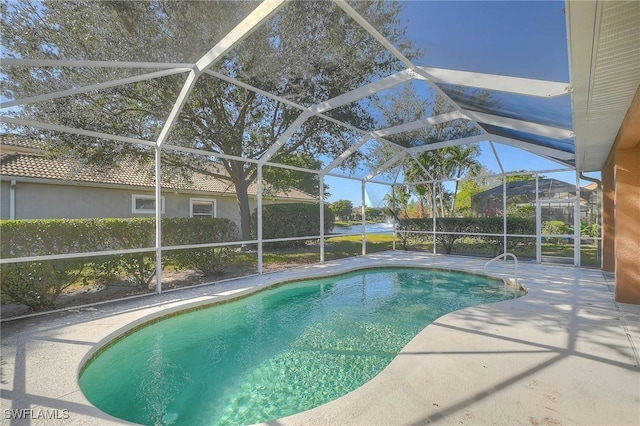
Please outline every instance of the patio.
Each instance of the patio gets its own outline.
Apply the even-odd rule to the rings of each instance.
[[[51,181],[13,173],[0,175],[1,219],[5,223],[31,219],[150,219],[143,242],[112,246],[101,240],[85,249],[44,243],[31,251],[5,237],[0,266],[7,269],[92,258],[91,273],[112,256],[142,255],[157,293],[1,321],[1,424],[123,424],[94,407],[78,388],[78,374],[85,361],[106,342],[153,317],[253,292],[280,282],[379,266],[421,266],[483,273],[487,258],[444,255],[437,238],[444,235],[485,238],[483,256],[489,256],[496,241],[503,253],[515,239],[526,240],[532,261],[520,264],[520,282],[529,292],[523,298],[460,310],[437,319],[416,336],[381,374],[360,388],[320,407],[272,422],[280,425],[319,424],[596,424],[637,425],[640,421],[640,185],[640,97],[639,2],[529,2],[537,14],[537,21],[520,9],[511,18],[539,24],[482,42],[480,28],[501,28],[468,10],[465,19],[478,27],[446,27],[430,41],[425,30],[446,20],[433,9],[455,2],[410,2],[412,26],[395,28],[394,3],[381,6],[392,17],[378,20],[366,3],[345,1],[303,3],[278,0],[258,2],[168,2],[168,9],[153,9],[163,2],[78,2],[74,11],[51,4],[50,25],[40,25],[42,2],[22,14],[21,3],[7,2],[3,54],[2,132],[48,139],[49,149],[83,161],[90,157],[116,174],[120,163],[134,160],[145,165],[149,185],[127,187],[132,193],[111,200],[98,195],[95,187],[69,185],[81,194],[65,200],[51,191]],[[163,258],[184,250],[213,250],[230,247],[234,255],[245,257],[258,274],[174,290],[163,289]],[[310,198],[318,206],[317,232],[265,236],[272,184],[288,173],[311,183]],[[367,255],[366,207],[387,207],[396,223],[402,215],[396,201],[403,191],[423,207],[415,233],[423,238],[415,251],[385,251]],[[332,237],[323,220],[331,191],[345,188],[361,201],[362,249],[357,256],[335,260],[325,255],[325,241]],[[184,218],[192,219],[198,202],[210,218],[235,220],[241,227],[238,239],[166,242],[172,228],[162,226],[163,219],[180,216],[164,210],[164,196],[183,197]],[[501,193],[493,207],[498,226],[492,232],[435,228],[462,219],[454,207],[462,184],[489,178]],[[210,198],[188,197],[162,182],[185,164],[198,173],[223,169],[237,197],[237,213]],[[560,201],[570,217],[559,232],[545,230],[545,203],[539,183],[568,173],[571,188]],[[431,154],[475,146],[488,155],[485,175],[439,170]],[[507,196],[507,183],[520,179],[533,182],[531,229],[512,231]],[[268,273],[271,243],[311,242],[316,263]],[[597,185],[592,234],[581,228],[581,192],[588,181]],[[103,210],[82,217],[76,206],[101,202],[108,204],[123,203],[123,216]],[[547,239],[561,240],[567,250],[553,256],[574,266],[543,264],[550,256]],[[512,277],[513,264],[499,261],[489,268],[489,275]],[[556,30],[537,53],[526,50],[553,26]],[[511,35],[530,37],[504,48],[495,47]],[[33,184],[44,185],[33,195],[15,195]],[[586,254],[597,269],[584,269]],[[86,49],[85,33],[97,44]],[[496,52],[505,54],[504,62],[491,59]],[[437,61],[438,50],[452,53]],[[475,48],[455,53],[475,41]],[[57,215],[52,207],[69,207]]]
[[[273,424],[543,424],[636,424],[640,415],[639,357],[640,339],[640,306],[617,303],[614,299],[612,275],[603,271],[527,263],[520,265],[521,284],[528,289],[528,295],[518,299],[465,309],[441,317],[416,336],[381,374],[361,388],[323,406],[277,421]],[[482,272],[486,259],[403,252],[385,252],[180,290],[2,322],[2,424],[56,424],[50,419],[9,420],[10,410],[32,409],[35,417],[39,411],[68,416],[58,424],[123,424],[94,407],[85,399],[77,384],[77,376],[83,361],[97,345],[154,315],[260,289],[278,282],[343,272],[363,267],[396,265],[421,266]],[[489,265],[489,274],[501,277],[513,276],[513,263],[501,262]]]

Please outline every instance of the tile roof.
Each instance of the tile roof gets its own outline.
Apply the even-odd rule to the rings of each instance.
[[[102,170],[96,167],[88,166],[75,161],[46,158],[40,155],[14,152],[0,154],[0,175],[4,176],[58,180],[64,182],[78,182],[102,184],[134,186],[154,188],[155,184],[153,169],[142,169],[132,161],[120,163],[117,168]],[[235,195],[235,188],[231,180],[219,178],[196,172],[191,175],[190,179],[173,176],[163,176],[162,186],[166,189],[180,190],[187,192],[208,192],[229,195]],[[287,193],[281,192],[276,194],[277,198],[311,201],[315,197],[296,189],[291,189]],[[249,195],[257,195],[257,186],[254,182],[248,189]]]
[[[15,134],[6,134],[0,134],[0,144],[3,148],[3,152],[12,151],[34,151],[42,149],[42,141],[36,139],[21,135]]]

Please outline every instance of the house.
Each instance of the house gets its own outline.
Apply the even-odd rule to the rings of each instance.
[[[538,199],[541,211],[542,221],[558,220],[573,225],[574,217],[574,201],[576,194],[576,186],[556,179],[548,178],[538,178]],[[471,202],[473,216],[491,216],[502,215],[503,207],[503,185],[498,185],[494,187],[474,195]],[[526,206],[527,205],[536,206],[536,179],[528,180],[507,182],[505,191],[508,205]],[[597,191],[585,188],[580,188],[580,219],[585,220],[593,216],[597,208]]]
[[[115,169],[101,170],[95,167],[89,167],[78,162],[53,159],[43,156],[38,142],[18,135],[0,135],[0,219],[89,218],[106,218],[152,217],[155,213],[155,183],[153,170],[142,170],[138,164],[133,162],[123,162]],[[224,178],[225,171],[216,168],[216,177],[201,173],[193,173],[189,178],[172,176],[163,177],[162,186],[162,214],[167,217],[183,217],[204,216],[228,218],[239,224],[239,215],[234,185],[230,180]],[[278,193],[265,199],[265,203],[300,202],[316,202],[316,197],[296,189]],[[248,191],[252,210],[257,204],[257,184],[250,184]]]

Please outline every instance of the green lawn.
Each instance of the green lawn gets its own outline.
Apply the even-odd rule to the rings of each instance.
[[[476,256],[491,257],[500,253],[495,253],[492,246],[475,238],[463,238],[454,243],[451,254]],[[547,257],[569,258],[573,260],[574,252],[574,245],[569,243],[560,243],[544,242],[542,245],[542,256]],[[526,259],[536,259],[535,239],[531,238],[523,238],[528,244],[519,245],[508,250],[519,258]],[[598,250],[596,244],[581,244],[581,266],[599,266],[597,255]],[[431,241],[424,242],[424,240],[410,239],[408,245],[408,250],[415,249],[431,252],[433,248]],[[437,253],[445,253],[445,248],[438,244],[437,249]],[[397,244],[398,249],[403,246]]]

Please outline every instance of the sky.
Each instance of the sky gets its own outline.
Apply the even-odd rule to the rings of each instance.
[[[407,38],[424,54],[413,62],[417,65],[440,68],[505,75],[569,83],[569,72],[564,1],[414,1],[403,3],[404,9],[400,17],[402,21],[407,23]],[[505,171],[559,169],[565,166],[536,155],[517,149],[494,143]],[[331,196],[328,200],[349,199],[356,206],[361,204],[361,183],[338,179],[328,179]],[[551,105],[547,112],[549,119],[570,124],[570,96],[553,102],[566,112],[564,117],[557,117],[556,110]],[[487,144],[483,144],[483,152],[478,160],[495,173],[499,171],[494,154]],[[575,180],[575,173],[566,173],[555,177],[571,182]],[[377,195],[371,194],[367,203],[376,204]]]

